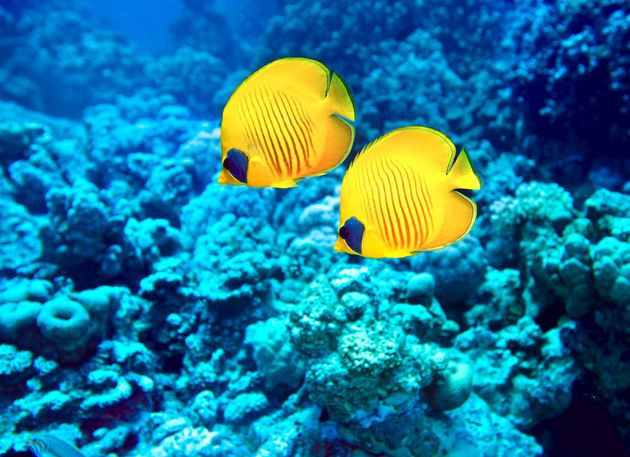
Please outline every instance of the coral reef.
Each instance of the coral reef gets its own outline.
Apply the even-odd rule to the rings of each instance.
[[[630,447],[630,350],[630,165],[626,156],[630,127],[628,91],[629,8],[621,0],[492,2],[488,0],[359,2],[283,0],[274,5],[244,0],[224,10],[218,2],[183,0],[170,45],[157,54],[145,54],[125,36],[95,22],[70,0],[6,1],[0,9],[0,456],[26,455],[28,438],[47,433],[76,446],[86,455],[129,456],[392,457],[574,455],[575,446],[588,455],[623,455]],[[385,131],[410,124],[428,125],[451,133],[458,150],[465,145],[484,183],[476,195],[478,219],[470,235],[445,249],[402,259],[367,259],[335,253],[340,186],[347,164],[290,189],[219,186],[221,108],[237,84],[262,63],[289,54],[317,58],[342,75],[353,91],[358,111],[354,152]],[[598,427],[586,427],[584,404],[592,406]]]
[[[630,58],[630,53],[624,44],[627,40],[630,10],[625,2],[616,0],[589,2],[564,0],[550,3],[535,0],[519,5],[524,10],[535,11],[539,14],[524,14],[515,23],[513,40],[518,38],[518,51],[526,59],[520,59],[513,75],[515,94],[525,105],[529,130],[547,138],[572,143],[575,147],[583,143],[589,147],[584,149],[586,159],[594,160],[597,154],[591,147],[598,151],[607,151],[606,156],[619,157],[620,142],[627,145],[626,132],[630,121],[630,102],[624,94],[628,89],[630,82],[627,72],[621,70]],[[583,133],[577,137],[567,133],[574,131]],[[594,119],[591,115],[594,109],[598,114]],[[575,154],[574,160],[585,160],[579,158],[580,154]]]

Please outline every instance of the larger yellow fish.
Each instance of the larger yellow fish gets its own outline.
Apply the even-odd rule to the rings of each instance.
[[[456,154],[455,145],[443,133],[427,127],[412,126],[399,129],[389,133],[370,144],[356,157],[343,179],[340,200],[340,225],[335,250],[374,258],[411,256],[423,250],[440,249],[461,239],[470,231],[476,218],[477,208],[473,201],[455,189],[481,189],[480,177],[475,173],[465,149]]]
[[[321,62],[305,58],[285,58],[271,62],[248,77],[234,92],[224,108],[221,129],[222,171],[219,177],[220,184],[247,185],[253,187],[291,187],[304,177],[320,175],[339,165],[347,156],[354,140],[355,105],[349,88],[337,73],[332,72]]]

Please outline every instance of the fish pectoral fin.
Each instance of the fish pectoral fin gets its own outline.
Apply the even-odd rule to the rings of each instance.
[[[477,210],[476,204],[471,199],[456,191],[451,191],[446,200],[446,216],[445,221],[441,230],[435,239],[423,250],[434,250],[443,248],[461,239],[468,234],[472,227],[476,218]]]
[[[323,148],[323,154],[320,160],[314,168],[317,172],[308,176],[315,176],[325,174],[339,165],[346,159],[352,148],[355,134],[354,126],[343,118],[333,114],[328,119],[327,131],[325,141]]]

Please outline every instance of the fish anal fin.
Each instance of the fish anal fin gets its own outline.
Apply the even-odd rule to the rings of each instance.
[[[445,221],[440,231],[434,239],[430,241],[429,245],[422,250],[433,250],[440,249],[456,242],[461,239],[469,233],[476,219],[477,209],[475,202],[457,191],[451,191],[447,197],[445,205],[446,212]]]

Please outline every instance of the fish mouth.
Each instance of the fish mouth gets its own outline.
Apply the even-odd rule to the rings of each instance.
[[[338,252],[352,253],[348,247],[347,246],[345,242],[342,238],[338,237],[336,242],[334,246],[334,250]]]
[[[218,178],[218,180],[219,184],[224,185],[243,185],[243,183],[235,179],[228,170],[224,169],[223,169],[220,174]]]

